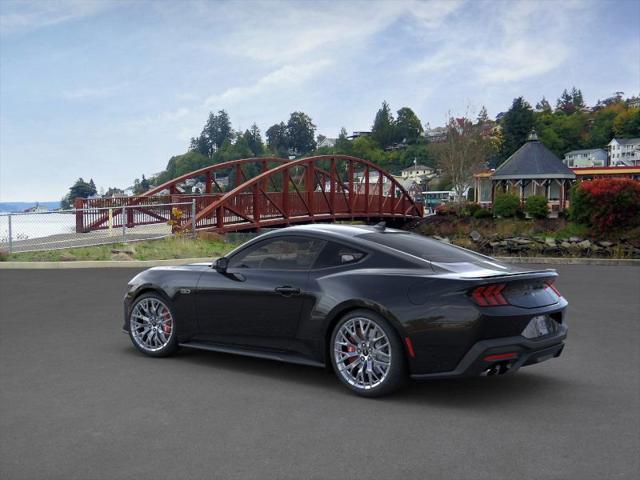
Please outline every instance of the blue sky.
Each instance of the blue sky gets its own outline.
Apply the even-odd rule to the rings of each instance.
[[[581,87],[588,104],[619,90],[634,96],[640,91],[640,2],[540,1],[533,2],[467,1],[308,2],[104,1],[67,0],[19,1],[0,0],[0,201],[58,200],[78,177],[93,178],[99,187],[130,186],[134,177],[161,171],[171,156],[186,151],[190,137],[199,134],[209,110],[227,109],[235,128],[247,128],[255,121],[263,131],[296,110],[308,112],[323,135],[336,136],[341,126],[351,130],[368,130],[383,99],[395,110],[409,105],[425,123],[442,126],[448,113],[463,114],[486,105],[491,116],[507,109],[515,96],[524,95],[533,105],[544,95],[553,102],[564,88]]]

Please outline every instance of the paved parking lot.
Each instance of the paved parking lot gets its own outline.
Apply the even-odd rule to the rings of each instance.
[[[451,479],[590,479],[637,478],[640,467],[640,267],[559,266],[559,288],[570,301],[570,336],[562,358],[524,369],[512,376],[415,384],[393,397],[371,400],[354,397],[324,370],[207,352],[185,351],[170,359],[151,359],[138,354],[120,331],[124,284],[136,271],[120,269],[80,270],[0,270],[0,477],[4,479],[179,479],[183,478],[336,479],[446,478]]]

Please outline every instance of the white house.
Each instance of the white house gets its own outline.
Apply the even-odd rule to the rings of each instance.
[[[335,138],[330,138],[326,137],[321,140],[321,141],[317,143],[317,148],[328,147],[333,148],[331,147],[335,147],[337,139]]]
[[[602,167],[607,166],[608,155],[606,150],[600,148],[596,149],[574,150],[566,153],[563,161],[569,168]]]
[[[404,179],[411,179],[415,180],[419,182],[434,175],[434,170],[430,167],[423,165],[415,164],[411,166],[402,170],[401,173],[401,177]]]
[[[640,138],[625,139],[615,138],[608,144],[609,156],[609,166],[640,166]]]

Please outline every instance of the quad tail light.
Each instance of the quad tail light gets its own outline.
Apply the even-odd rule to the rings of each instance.
[[[508,303],[502,294],[502,292],[506,286],[505,284],[493,284],[476,287],[472,292],[470,297],[480,306],[489,306],[508,305]]]

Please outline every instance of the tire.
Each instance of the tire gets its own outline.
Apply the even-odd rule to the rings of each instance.
[[[407,368],[403,345],[397,333],[381,315],[369,310],[360,309],[348,313],[336,324],[332,333],[329,346],[329,353],[334,371],[339,380],[354,393],[366,397],[379,397],[396,391],[407,382]]]
[[[129,319],[129,335],[132,342],[137,349],[148,356],[157,357],[164,357],[172,354],[178,349],[175,316],[169,300],[158,293],[146,293],[136,298],[133,303]]]

